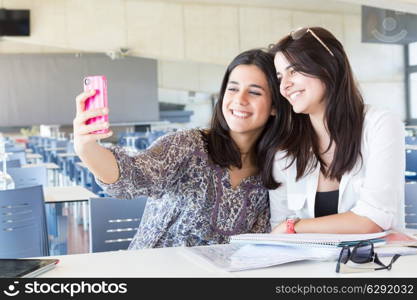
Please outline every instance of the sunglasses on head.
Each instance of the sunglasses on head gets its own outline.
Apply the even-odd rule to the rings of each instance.
[[[392,268],[392,264],[401,256],[397,254],[395,254],[388,265],[381,262],[377,255],[374,251],[374,246],[372,242],[364,241],[360,242],[354,246],[343,246],[343,247],[340,253],[336,268],[336,273],[345,273],[364,272],[368,272],[371,270],[381,270],[385,269],[389,270]],[[376,268],[370,267],[351,267],[346,264],[351,261],[357,264],[374,263],[380,266]]]
[[[302,38],[305,34],[309,32],[333,57],[334,55],[333,53],[326,44],[316,35],[312,29],[305,27],[303,27],[291,32],[290,35],[293,40],[298,40]]]

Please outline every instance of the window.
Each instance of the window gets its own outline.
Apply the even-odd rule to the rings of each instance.
[[[410,66],[417,65],[417,42],[415,42],[410,44],[409,45],[409,59],[408,61]]]
[[[410,79],[409,83],[410,83],[409,87],[410,95],[409,93],[410,99],[410,114],[411,119],[417,119],[417,72],[415,72],[410,74]]]
[[[407,118],[407,125],[417,125],[417,42],[415,42],[405,46],[405,63],[406,61],[405,70],[405,86],[406,104],[407,112],[406,110]]]

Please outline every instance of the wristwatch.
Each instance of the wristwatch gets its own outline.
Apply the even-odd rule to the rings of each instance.
[[[295,224],[301,219],[295,216],[291,216],[286,219],[286,233],[289,234],[294,234],[296,233],[295,228]]]

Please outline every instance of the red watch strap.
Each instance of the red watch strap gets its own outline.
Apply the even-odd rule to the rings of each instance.
[[[295,228],[296,220],[292,219],[287,219],[286,222],[286,233],[289,234],[294,234],[296,233]]]

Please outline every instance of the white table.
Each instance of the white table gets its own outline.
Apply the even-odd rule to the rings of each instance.
[[[42,157],[43,156],[37,153],[28,153],[27,152],[26,157],[28,160],[31,159],[41,159]]]
[[[325,262],[307,261],[289,263],[268,268],[236,272],[228,272],[217,267],[183,247],[164,248],[129,251],[123,251],[57,256],[60,261],[56,268],[39,276],[42,277],[105,277],[109,278],[126,277],[278,277],[286,278],[293,277],[398,277],[417,277],[417,255],[400,257],[394,265],[391,271],[382,270],[365,273],[339,274],[335,272],[336,262],[332,261]]]
[[[68,148],[64,147],[49,147],[51,148],[46,148],[43,150],[48,151],[64,151]]]
[[[78,162],[75,164],[83,168],[87,168],[87,166],[82,162]]]
[[[57,164],[53,163],[38,163],[36,164],[26,164],[22,165],[22,168],[36,167],[43,166],[47,168],[49,170],[54,170],[59,169],[59,166]]]
[[[46,203],[68,202],[81,201],[86,201],[90,198],[94,198],[99,197],[87,189],[81,186],[66,186],[64,187],[44,187],[44,194]]]
[[[29,161],[33,161],[36,163],[34,164],[40,163],[41,159],[42,159],[42,155],[35,153],[27,153],[26,155],[26,159]]]
[[[57,156],[63,158],[74,157],[79,156],[75,153],[58,153]]]

